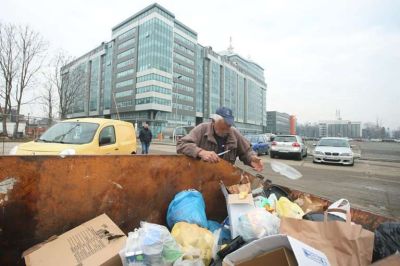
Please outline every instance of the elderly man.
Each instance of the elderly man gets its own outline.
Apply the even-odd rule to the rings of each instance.
[[[232,127],[234,123],[234,117],[231,109],[225,107],[221,107],[217,109],[216,113],[213,117],[211,122],[201,124],[192,129],[190,133],[178,141],[177,146],[177,152],[195,158],[200,158],[205,161],[213,163],[219,162],[221,158],[233,164],[235,163],[237,156],[245,164],[250,166],[259,171],[263,171],[263,165],[261,161],[252,150],[250,143],[241,134],[238,130]]]

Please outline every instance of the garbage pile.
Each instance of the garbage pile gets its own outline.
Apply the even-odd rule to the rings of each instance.
[[[351,221],[350,203],[345,199],[340,199],[329,206],[325,202],[304,193],[295,198],[281,187],[274,185],[269,181],[257,185],[251,184],[249,178],[244,177],[240,183],[232,186],[226,186],[220,181],[221,192],[225,197],[228,216],[224,221],[215,221],[207,219],[205,202],[201,193],[196,190],[187,190],[177,193],[169,205],[166,217],[166,226],[151,223],[144,221],[127,236],[104,214],[60,236],[56,239],[27,251],[24,256],[27,265],[55,265],[54,259],[61,256],[66,259],[56,263],[59,265],[71,265],[73,260],[82,265],[116,265],[131,266],[160,265],[179,266],[238,265],[242,266],[265,265],[369,265],[373,262],[382,265],[389,260],[398,263],[400,259],[397,253],[400,249],[400,224],[395,222],[381,224],[374,233],[364,229]],[[52,253],[62,255],[48,256]]]

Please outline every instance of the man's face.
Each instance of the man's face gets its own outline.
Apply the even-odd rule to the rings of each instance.
[[[223,137],[227,135],[229,133],[231,126],[226,123],[223,119],[220,119],[215,121],[214,128],[217,135]]]

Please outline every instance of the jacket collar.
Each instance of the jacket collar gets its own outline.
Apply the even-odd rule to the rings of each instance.
[[[235,136],[232,128],[230,128],[230,130],[227,136],[227,138],[226,145],[227,149],[236,149],[237,147],[237,139]],[[207,138],[207,140],[215,144],[217,144],[217,142],[214,136],[214,124],[215,123],[211,122],[209,123],[208,124],[207,130],[205,134],[205,135]]]

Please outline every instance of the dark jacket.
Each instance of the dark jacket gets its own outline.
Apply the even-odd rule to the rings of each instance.
[[[152,133],[150,129],[146,129],[144,128],[140,130],[139,137],[140,141],[146,143],[150,143],[152,139]]]
[[[214,134],[213,123],[209,122],[210,123],[203,123],[197,126],[191,130],[189,134],[179,140],[177,144],[177,153],[181,153],[194,158],[199,158],[198,155],[201,150],[214,151],[217,153],[218,149],[217,141],[215,139]],[[237,156],[245,165],[250,165],[252,157],[257,155],[253,151],[248,140],[244,138],[238,130],[234,128],[231,128],[228,134],[225,149],[230,151],[222,156],[223,159],[233,164],[235,163]]]

